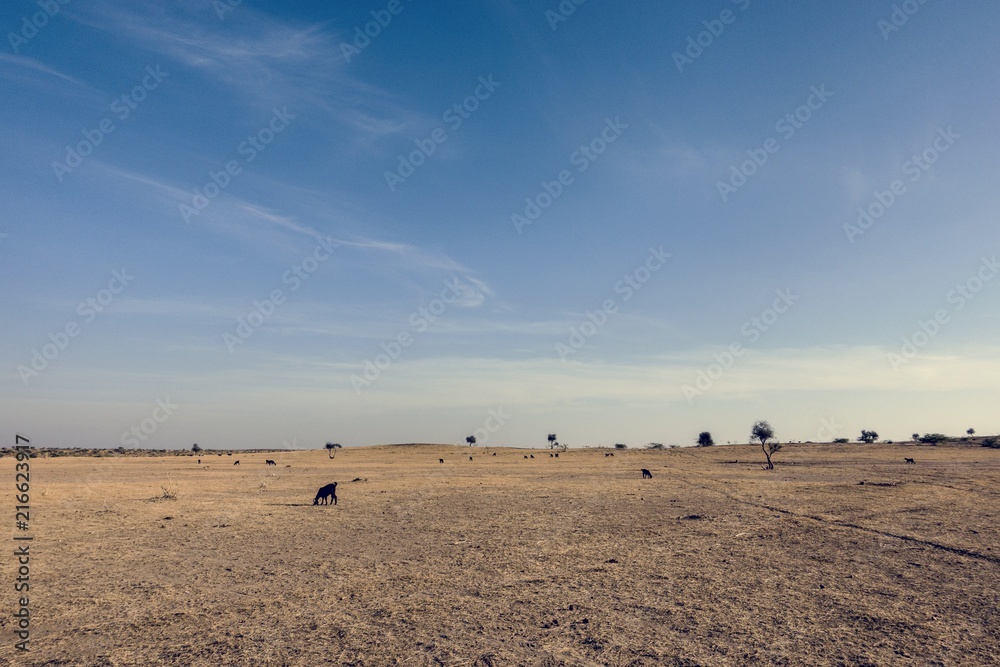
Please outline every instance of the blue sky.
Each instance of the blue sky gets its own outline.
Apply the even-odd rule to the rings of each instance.
[[[225,2],[56,3],[8,2],[0,12],[1,45],[0,228],[4,428],[45,445],[180,447],[319,447],[324,443],[461,442],[472,432],[488,444],[542,445],[551,431],[568,445],[690,443],[705,429],[719,441],[745,441],[755,419],[769,419],[781,441],[853,437],[866,427],[898,440],[915,431],[997,432],[999,315],[996,166],[1000,6],[984,2],[713,2],[561,3],[520,1],[311,3]]]

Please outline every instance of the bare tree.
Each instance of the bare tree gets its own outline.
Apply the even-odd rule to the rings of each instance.
[[[335,450],[343,447],[342,445],[337,443],[333,443],[327,442],[325,447],[328,451],[330,460],[331,459],[335,458]]]
[[[760,443],[767,460],[766,468],[770,470],[774,468],[771,456],[781,449],[781,444],[777,441],[767,442],[774,437],[774,430],[766,420],[759,420],[752,426],[751,441],[758,440]]]

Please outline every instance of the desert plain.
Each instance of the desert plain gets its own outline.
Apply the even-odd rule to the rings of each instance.
[[[553,457],[547,450],[421,445],[344,448],[331,460],[325,450],[194,456],[31,458],[31,650],[15,651],[14,623],[7,612],[0,619],[0,664],[79,666],[500,666],[930,665],[963,667],[1000,664],[1000,531],[995,518],[1000,494],[1000,451],[968,445],[788,445],[775,456],[776,470],[762,470],[762,451],[751,446],[638,450],[571,449]],[[15,609],[15,558],[0,558],[4,608]],[[320,485],[337,481],[337,506],[312,505]],[[14,458],[1,459],[13,485]]]

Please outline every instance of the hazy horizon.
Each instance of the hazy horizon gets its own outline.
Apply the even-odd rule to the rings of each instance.
[[[441,3],[382,0],[348,6],[184,0],[165,6],[145,0],[134,4],[12,2],[0,9],[0,76],[7,100],[0,142],[0,257],[3,267],[3,428],[45,446],[239,449],[426,442],[462,444],[470,433],[488,433],[484,445],[544,446],[549,432],[571,447],[693,443],[707,429],[719,444],[747,440],[754,420],[768,419],[781,442],[856,439],[863,428],[898,442],[916,433],[999,433],[1000,369],[996,162],[1000,139],[995,120],[999,6],[889,1],[785,6],[751,0],[718,0],[711,4],[564,2]]]

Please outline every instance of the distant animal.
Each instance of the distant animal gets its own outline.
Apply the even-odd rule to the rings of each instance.
[[[558,458],[559,457],[559,453],[555,453],[555,458]]]
[[[605,457],[613,457],[614,455],[614,453],[605,453]]]
[[[551,453],[549,454],[550,458],[553,458],[554,455]]]
[[[913,458],[908,458],[904,457],[905,463],[908,464],[915,464],[915,459]]]
[[[497,455],[495,452],[491,455],[494,457]]]
[[[330,503],[328,501],[332,498],[332,504],[337,505],[336,487],[338,483],[334,482],[335,483],[328,484],[320,488],[317,493],[314,500],[314,505],[324,504],[325,505]],[[321,498],[324,502],[320,502]]]
[[[227,456],[232,456],[232,453],[231,452],[227,452]]]
[[[239,459],[238,461],[237,459],[234,463],[234,465],[239,465],[240,463]]]
[[[473,457],[471,456],[469,456],[469,460],[472,461],[473,461]]]
[[[642,478],[644,479],[648,478],[652,479],[652,475],[651,472],[647,469],[643,469],[641,470],[642,474]]]
[[[271,466],[275,466],[277,465],[275,461],[273,460],[266,460],[266,465]]]
[[[197,462],[199,464],[201,463],[201,459],[198,459]]]
[[[527,459],[528,459],[528,456],[526,455],[522,458]]]
[[[443,464],[444,463],[444,459],[439,459],[439,463]]]
[[[530,454],[530,458],[533,459],[534,459],[533,453],[531,456]]]

